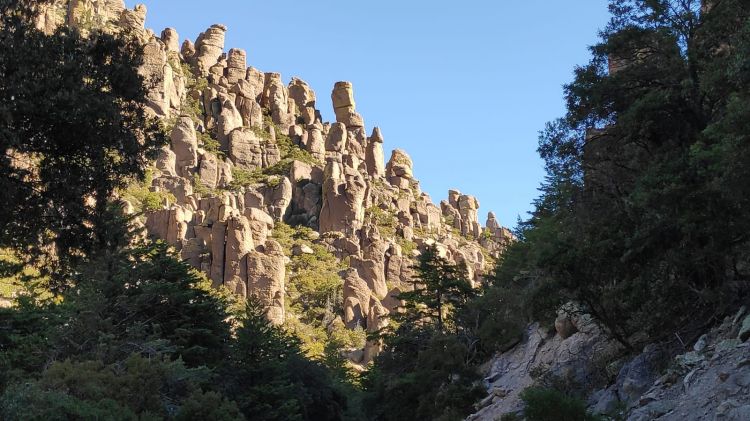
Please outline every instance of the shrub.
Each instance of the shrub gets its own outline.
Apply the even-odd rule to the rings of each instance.
[[[524,414],[528,421],[597,421],[599,418],[587,412],[585,404],[582,400],[568,396],[556,390],[542,388],[532,387],[524,390],[520,395],[525,404]]]
[[[122,198],[130,202],[133,206],[136,212],[152,212],[163,208],[165,202],[171,203],[175,203],[176,199],[172,193],[161,191],[156,192],[150,189],[153,179],[153,170],[147,169],[143,182],[135,182],[128,186],[122,194]]]

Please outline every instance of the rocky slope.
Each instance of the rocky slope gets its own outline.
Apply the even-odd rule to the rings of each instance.
[[[499,420],[503,415],[518,413],[524,408],[518,393],[534,384],[548,385],[552,383],[555,387],[571,390],[588,397],[589,410],[610,419],[625,419],[631,421],[666,420],[724,420],[741,421],[750,419],[750,318],[744,307],[733,317],[728,317],[719,325],[688,345],[676,356],[656,344],[647,345],[638,355],[627,357],[620,345],[605,336],[588,315],[580,314],[569,305],[561,309],[552,331],[536,324],[530,325],[525,332],[524,340],[506,352],[499,354],[488,364],[485,382],[489,396],[477,405],[478,411],[467,420]]]
[[[248,65],[245,50],[224,48],[226,27],[214,24],[193,41],[180,42],[176,30],[167,27],[159,36],[144,27],[146,8],[140,5],[129,11],[121,0],[62,0],[42,13],[37,25],[48,32],[65,23],[85,31],[98,28],[135,37],[144,45],[144,61],[141,71],[149,84],[150,110],[163,120],[171,135],[171,144],[163,149],[146,184],[123,193],[129,212],[141,213],[149,233],[171,244],[186,262],[205,273],[216,287],[222,286],[242,297],[255,296],[268,307],[268,320],[279,325],[299,316],[290,313],[290,300],[300,301],[301,287],[292,295],[289,284],[305,255],[332,256],[341,296],[331,297],[333,314],[324,319],[328,329],[341,324],[350,329],[376,330],[398,306],[397,294],[411,287],[411,265],[423,246],[433,243],[450,261],[466,263],[472,282],[479,284],[492,262],[513,238],[491,212],[484,227],[479,223],[477,198],[452,190],[438,206],[420,189],[411,158],[404,151],[395,149],[386,163],[383,136],[377,126],[369,131],[357,109],[351,82],[336,82],[331,94],[336,122],[324,122],[316,105],[316,94],[307,83],[294,77],[286,84],[279,73],[263,72]],[[379,344],[369,342],[365,348],[348,354],[354,363],[367,363],[377,352]],[[287,225],[297,228],[284,237]]]

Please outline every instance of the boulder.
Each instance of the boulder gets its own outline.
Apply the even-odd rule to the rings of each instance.
[[[245,79],[247,71],[246,56],[247,58],[245,50],[233,48],[229,50],[227,57],[227,65],[224,71],[224,75],[230,85]]]
[[[180,52],[185,60],[187,61],[191,61],[195,55],[196,53],[195,46],[191,40],[186,40],[182,43],[181,47]]]
[[[402,150],[396,149],[392,151],[391,157],[386,167],[385,172],[389,182],[391,185],[403,190],[408,190],[411,185],[411,181],[413,177],[413,166],[411,158]]]
[[[282,82],[280,73],[265,73],[263,93],[261,104],[270,111],[272,121],[286,131],[293,123],[293,115],[290,111],[290,101],[287,88]]]
[[[262,137],[258,135],[257,130],[243,127],[234,130],[229,134],[228,145],[228,156],[237,167],[250,171],[263,168],[265,149],[262,145],[266,143]]]
[[[203,152],[199,156],[200,159],[199,164],[198,173],[201,184],[210,189],[215,189],[218,184],[219,178],[218,159],[213,153]]]
[[[461,195],[458,200],[458,207],[461,218],[461,232],[463,236],[471,235],[475,238],[479,238],[481,231],[481,227],[478,221],[478,214],[479,202],[475,197],[467,195]]]
[[[325,145],[325,150],[328,152],[334,152],[341,153],[346,150],[347,137],[347,133],[346,126],[342,123],[334,123],[331,127],[326,138]]]
[[[322,127],[319,125],[309,125],[307,129],[305,149],[315,158],[321,161],[325,160],[326,144],[323,136]]]
[[[316,97],[314,92],[306,82],[295,77],[293,77],[288,87],[289,97],[293,99],[296,107],[300,110],[310,107],[315,107]]]
[[[177,174],[175,167],[176,165],[176,158],[175,154],[172,150],[167,147],[162,147],[159,152],[156,163],[156,168],[160,170],[164,175],[175,177]]]
[[[361,116],[354,110],[356,106],[354,100],[353,85],[349,82],[343,81],[335,83],[331,96],[336,117],[336,121],[345,124],[347,128],[354,127],[360,127],[365,126]]]
[[[166,48],[168,52],[180,53],[179,36],[177,32],[174,28],[165,28],[162,32],[160,37]]]

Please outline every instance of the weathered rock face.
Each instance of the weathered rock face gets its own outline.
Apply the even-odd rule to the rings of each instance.
[[[247,272],[248,276],[247,289],[250,295],[254,296],[269,308],[267,315],[271,323],[278,325],[284,322],[285,271],[285,258],[281,246],[273,240],[267,240],[261,251],[251,251],[247,256]]]
[[[85,30],[93,28],[106,28],[118,22],[122,13],[126,10],[125,5],[123,0],[71,0],[68,7],[68,11],[67,22],[70,26]]]
[[[325,144],[325,151],[333,153],[332,156],[338,156],[346,150],[347,140],[347,133],[346,126],[342,123],[337,122],[332,125],[328,133]]]
[[[367,186],[361,175],[357,172],[343,173],[339,163],[330,160],[325,171],[325,180],[323,184],[323,202],[319,221],[321,234],[332,231],[339,231],[351,235],[361,228],[364,217],[364,202]]]
[[[159,155],[156,162],[156,168],[160,170],[163,174],[167,176],[174,177],[177,175],[176,170],[176,156],[174,152],[169,147],[165,147],[160,150]]]
[[[49,3],[38,6],[38,15],[35,19],[34,23],[36,28],[46,34],[52,34],[57,28],[66,23],[68,12],[68,6],[62,1],[59,0],[52,3]]]
[[[133,10],[126,9],[121,12],[119,20],[119,26],[128,33],[135,34],[140,37],[145,36],[144,30],[145,28],[145,23],[147,12],[146,6],[142,4],[137,4]]]
[[[281,127],[285,132],[293,123],[293,114],[290,108],[290,100],[287,87],[283,84],[280,73],[266,73],[265,75],[263,95],[261,105],[269,110],[273,122]]]
[[[630,421],[664,421],[718,419],[745,420],[750,412],[750,341],[737,338],[742,328],[744,308],[734,317],[726,317],[722,323],[697,339],[690,350],[669,360],[666,351],[653,344],[646,346],[643,351],[614,366],[617,370],[607,386],[606,379],[595,380],[591,362],[586,359],[609,361],[605,357],[622,355],[619,346],[601,334],[590,316],[581,313],[574,304],[568,303],[558,313],[558,319],[576,331],[566,338],[560,333],[551,337],[534,325],[527,329],[525,341],[494,359],[485,382],[490,395],[481,402],[479,411],[466,419],[471,420],[494,420],[505,414],[518,412],[521,408],[517,393],[534,382],[529,374],[541,367],[562,378],[572,376],[588,395],[588,410],[598,415],[617,415]]]
[[[292,78],[292,79],[288,87],[289,96],[294,102],[296,109],[301,116],[304,124],[313,124],[319,119],[315,109],[316,96],[313,90],[309,87],[307,83],[297,78]]]
[[[331,96],[336,117],[336,121],[344,124],[348,128],[362,127],[364,124],[362,117],[355,111],[356,104],[355,106],[353,87],[350,82],[342,81],[335,84],[334,89]]]
[[[383,141],[384,143],[379,127],[374,127],[372,134],[369,138],[366,151],[366,162],[369,175],[374,178],[382,178],[385,174],[384,162]]]
[[[228,147],[229,158],[239,167],[251,171],[268,166],[269,158],[266,154],[267,149],[264,146],[265,141],[254,129],[239,128],[234,130],[229,134]],[[277,158],[273,163],[278,162]],[[275,159],[272,155],[271,160]]]
[[[537,324],[531,324],[523,335],[527,339],[510,350],[494,358],[484,383],[491,395],[481,403],[482,408],[475,414],[467,418],[467,420],[495,420],[508,413],[516,413],[522,409],[523,403],[519,396],[520,392],[534,383],[531,373],[537,370],[544,370],[548,373],[579,384],[591,386],[591,360],[603,354],[615,352],[618,346],[606,340],[599,330],[595,329],[579,332],[565,339],[558,335],[551,336]]]
[[[591,395],[589,402],[592,411],[596,413],[606,413],[612,409],[626,407],[625,416],[631,421],[661,420],[710,419],[745,420],[750,412],[750,364],[748,360],[750,353],[750,343],[736,338],[737,332],[741,327],[741,319],[736,316],[725,318],[722,324],[709,331],[697,340],[690,351],[676,356],[664,371],[658,369],[664,366],[664,358],[653,345],[647,346],[642,353],[623,365],[612,385]]]
[[[312,124],[308,126],[304,140],[306,150],[315,158],[321,161],[325,159],[326,146],[323,134],[323,129],[322,125],[316,124]]]
[[[472,196],[462,195],[459,199],[459,213],[461,216],[462,221],[461,228],[462,235],[472,235],[476,238],[478,238],[480,233],[481,227],[478,222],[478,213],[479,203],[477,199]]]
[[[221,110],[218,118],[217,127],[217,137],[222,149],[222,150],[229,150],[229,135],[237,128],[242,127],[243,121],[242,116],[236,107],[233,100],[228,96],[221,94],[219,96],[219,101],[221,104]]]
[[[409,189],[411,186],[411,181],[413,178],[413,164],[411,159],[407,153],[399,149],[396,149],[392,151],[391,157],[386,167],[386,175],[390,184],[401,189]]]
[[[245,217],[241,215],[230,218],[227,222],[224,256],[224,271],[223,284],[230,290],[241,296],[247,296],[247,267],[246,256],[254,247],[252,232],[249,220]]]
[[[371,292],[377,297],[382,298],[386,296],[388,292],[383,265],[381,263],[374,260],[360,258],[355,256],[350,256],[350,266],[355,269],[360,277],[366,282]]]
[[[157,116],[166,116],[170,114],[170,110],[179,108],[179,105],[184,94],[184,85],[175,74],[174,70],[167,60],[167,52],[163,43],[156,38],[153,38],[144,45],[143,54],[143,63],[139,71],[151,88],[148,93],[149,107]]]
[[[204,76],[208,76],[210,67],[217,63],[223,52],[225,39],[226,27],[222,25],[213,25],[199,35],[195,43],[195,52],[193,56],[193,63],[199,75]]]
[[[192,119],[188,116],[182,116],[177,121],[171,134],[171,145],[176,157],[176,166],[177,174],[184,177],[188,177],[198,163],[198,149],[196,133]]]
[[[161,34],[161,40],[164,44],[168,52],[173,53],[179,53],[180,51],[179,36],[177,32],[174,28],[165,28]]]
[[[233,84],[245,79],[247,72],[247,59],[246,52],[241,49],[230,49],[227,58],[227,66],[225,70],[225,76],[228,83]]]
[[[362,326],[366,326],[366,319],[370,313],[370,299],[372,294],[366,282],[360,278],[356,269],[352,268],[346,271],[344,278],[343,292],[344,302],[344,316],[343,320],[347,327],[352,328],[358,325]]]

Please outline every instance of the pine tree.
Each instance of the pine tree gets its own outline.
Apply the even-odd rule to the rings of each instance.
[[[475,292],[468,280],[465,264],[452,264],[439,254],[438,249],[433,245],[425,248],[414,267],[416,275],[413,279],[413,290],[401,293],[398,298],[405,302],[404,311],[396,314],[395,319],[403,323],[434,323],[439,332],[451,327],[455,328],[453,321],[453,314],[456,308],[463,306],[474,296]]]

